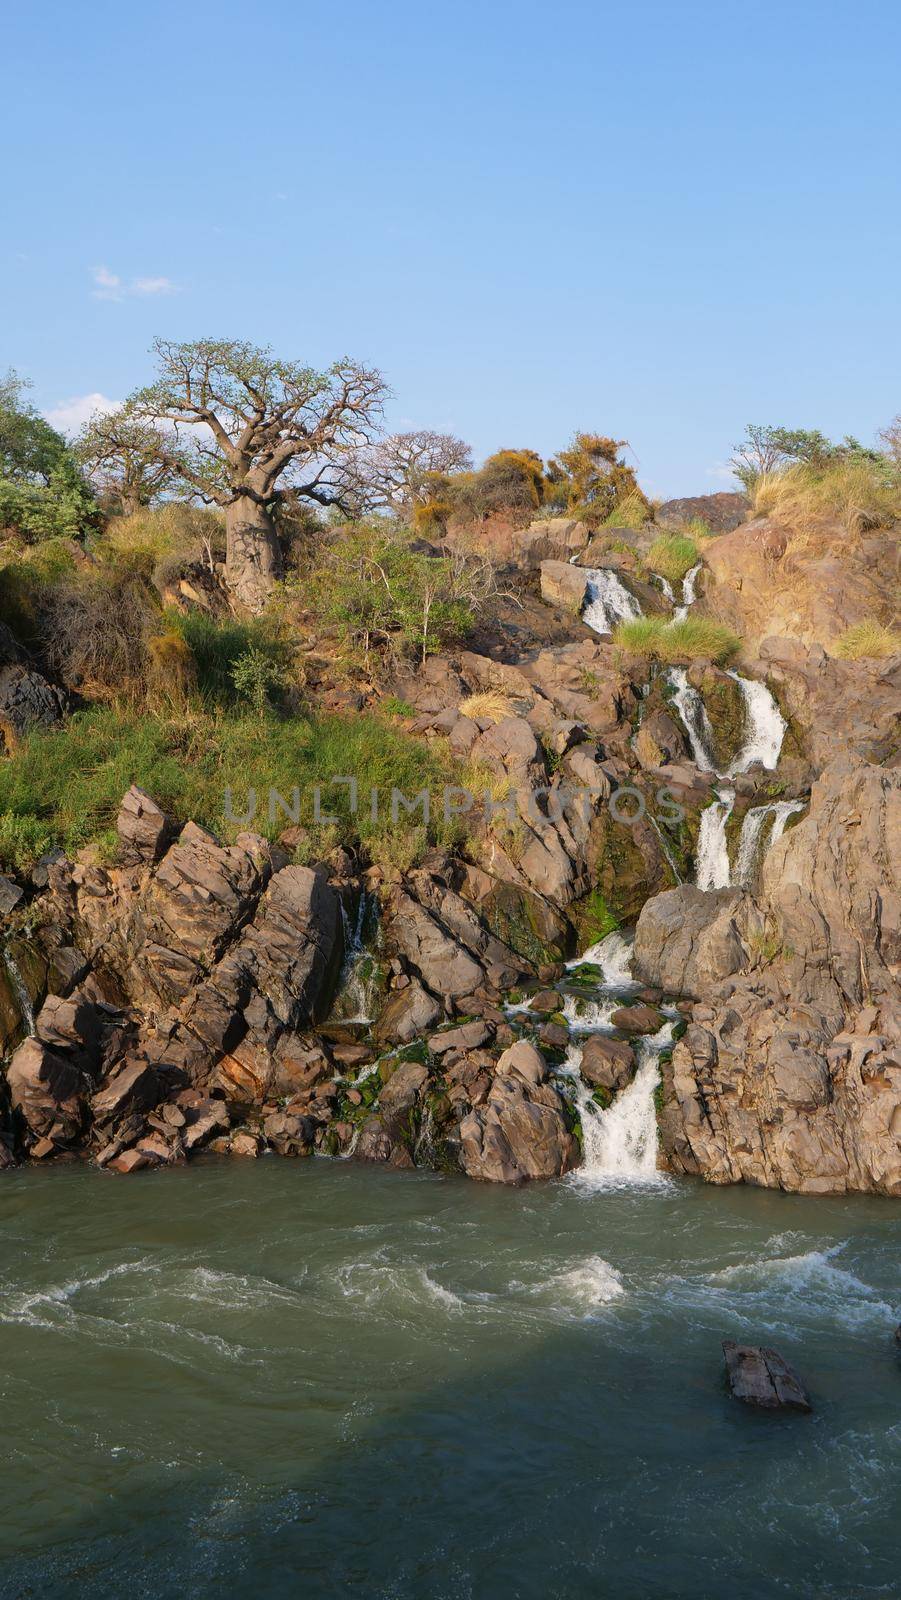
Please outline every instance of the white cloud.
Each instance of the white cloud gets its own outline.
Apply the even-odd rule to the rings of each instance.
[[[103,265],[92,270],[95,287],[93,291],[93,296],[98,299],[117,300],[122,298],[122,283],[119,276],[111,272]]]
[[[65,435],[74,435],[95,413],[107,413],[116,409],[120,403],[109,398],[98,391],[87,394],[73,397],[44,412],[45,417],[52,426]]]
[[[175,292],[176,286],[169,278],[162,276],[156,277],[140,277],[133,281],[129,292],[138,295],[146,295],[167,294]]]
[[[103,264],[93,269],[92,273],[94,284],[93,297],[100,300],[120,301],[128,297],[144,297],[177,292],[177,286],[170,278],[163,276],[138,276],[127,282]]]

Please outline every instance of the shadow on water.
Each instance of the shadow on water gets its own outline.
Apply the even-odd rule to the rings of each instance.
[[[565,1597],[845,1600],[896,1595],[899,1540],[891,1482],[899,1461],[898,1370],[878,1281],[891,1217],[880,1207],[682,1189],[584,1198],[563,1186],[512,1194],[430,1177],[272,1162],[250,1171],[215,1166],[124,1185],[87,1172],[41,1174],[5,1192],[2,1205],[5,1450],[9,1493],[0,1578],[1,1596],[214,1596],[354,1595],[404,1600]],[[730,1402],[722,1385],[719,1339],[749,1324],[796,1356],[788,1331],[795,1316],[807,1319],[798,1337],[818,1409],[812,1418],[759,1418]],[[854,1255],[835,1255],[837,1237],[854,1236]],[[8,1247],[21,1235],[20,1270],[13,1270]],[[763,1278],[756,1265],[763,1240],[770,1251]],[[868,1265],[877,1290],[854,1274]]]

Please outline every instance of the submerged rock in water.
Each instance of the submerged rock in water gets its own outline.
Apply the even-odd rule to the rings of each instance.
[[[809,1413],[812,1409],[809,1396],[799,1376],[789,1364],[773,1349],[739,1344],[727,1339],[722,1346],[725,1360],[727,1379],[732,1396],[747,1404],[763,1409],[776,1410],[793,1410]]]

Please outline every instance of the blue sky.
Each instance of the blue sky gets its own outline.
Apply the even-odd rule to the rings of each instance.
[[[580,427],[628,438],[652,494],[703,492],[723,486],[730,446],[751,419],[870,437],[901,408],[898,62],[901,10],[890,4],[591,3],[413,5],[404,0],[333,5],[277,0],[258,10],[223,0],[141,7],[51,0],[6,11],[3,45],[6,170],[0,264],[3,315],[0,361],[33,378],[35,403],[66,420],[94,393],[116,401],[149,377],[151,337],[246,337],[318,366],[346,353],[380,365],[393,389],[389,424],[454,429],[482,455],[502,446],[530,446],[548,455]]]

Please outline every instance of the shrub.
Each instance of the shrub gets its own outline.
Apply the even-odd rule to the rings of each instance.
[[[647,562],[651,570],[661,575],[669,581],[674,582],[681,580],[690,569],[698,563],[698,548],[691,538],[673,534],[660,536],[652,545],[648,553]]]
[[[644,496],[639,490],[625,495],[606,519],[606,526],[629,528],[636,530],[643,528],[649,517],[649,506]]]
[[[871,618],[848,628],[834,644],[832,654],[843,659],[878,658],[887,658],[901,653],[901,632]]]
[[[174,501],[155,508],[144,508],[127,516],[117,516],[110,519],[102,539],[98,541],[97,554],[114,562],[136,567],[150,576],[159,565],[168,562],[173,573],[180,566],[202,559],[210,566],[225,555],[224,517],[221,512]]]
[[[193,656],[200,693],[207,702],[230,706],[246,696],[250,679],[246,666],[241,675],[241,687],[236,683],[235,674],[239,662],[251,654],[266,661],[282,680],[287,667],[288,650],[267,619],[256,619],[244,621],[231,618],[218,619],[199,611],[180,613],[174,610],[165,614],[171,629],[185,641]]]
[[[741,640],[725,625],[703,618],[687,617],[682,622],[672,623],[658,617],[648,617],[619,623],[613,633],[614,644],[635,654],[644,654],[669,664],[695,659],[707,659],[721,663],[731,658],[741,647]]]
[[[774,517],[800,532],[809,531],[823,521],[839,520],[851,534],[889,525],[901,515],[901,474],[886,462],[851,453],[821,465],[804,463],[761,474],[752,488],[753,509],[757,515]]]
[[[264,650],[252,645],[236,659],[231,671],[232,681],[238,698],[246,701],[258,717],[262,717],[270,705],[272,693],[282,687],[284,682],[284,670],[281,664]]]
[[[542,459],[534,451],[504,449],[489,457],[478,472],[463,472],[443,477],[443,498],[448,499],[455,513],[479,519],[494,513],[532,516],[541,505],[544,489],[544,471]]]
[[[163,633],[151,636],[147,641],[148,667],[147,700],[151,705],[172,709],[186,708],[197,690],[197,673],[194,657],[184,638],[173,628]]]
[[[49,667],[70,687],[79,688],[93,697],[115,701],[138,701],[146,689],[147,637],[160,620],[158,597],[145,579],[133,573],[102,569],[80,573],[46,591],[40,625],[44,651]]]
[[[625,441],[583,432],[575,435],[569,447],[548,463],[546,482],[551,486],[549,492],[559,501],[562,483],[566,485],[566,507],[570,513],[594,528],[606,522],[628,526],[640,526],[650,516],[650,506],[638,485],[634,469],[626,463],[621,454]],[[621,514],[631,520],[622,523]]]
[[[7,811],[0,814],[0,868],[7,872],[26,872],[36,860],[50,850],[54,842],[54,833],[51,825],[32,815],[21,816]]]
[[[92,497],[83,484],[71,481],[68,474],[54,475],[49,485],[0,478],[0,528],[14,532],[27,543],[59,537],[81,537],[97,520],[97,510]]]

